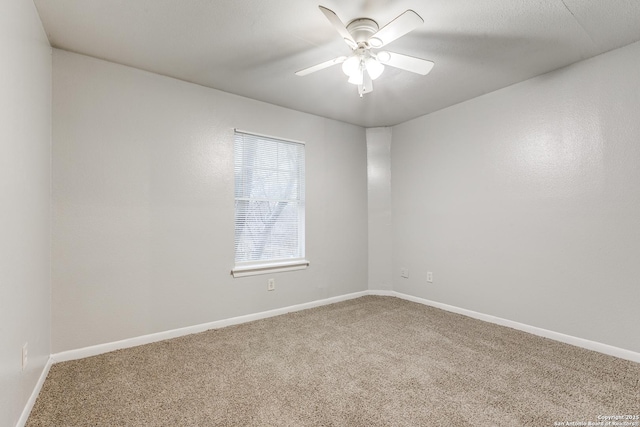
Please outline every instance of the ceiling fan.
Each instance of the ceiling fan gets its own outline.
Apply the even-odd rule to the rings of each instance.
[[[373,90],[373,81],[381,75],[386,65],[423,75],[429,74],[434,65],[432,61],[387,51],[375,52],[371,49],[379,49],[408,33],[424,23],[423,19],[413,10],[407,10],[380,29],[377,22],[368,18],[360,18],[350,21],[346,26],[332,10],[319,5],[321,10],[352,50],[351,55],[338,57],[298,71],[294,74],[303,76],[341,63],[343,72],[349,77],[348,82],[358,86],[358,92],[360,97]]]

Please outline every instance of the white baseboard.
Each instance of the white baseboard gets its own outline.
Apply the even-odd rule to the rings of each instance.
[[[49,358],[37,383],[18,422],[17,427],[24,427],[52,364],[59,362],[74,360],[97,355],[120,349],[128,348],[205,331],[244,323],[348,300],[368,295],[387,296],[395,297],[456,313],[480,320],[512,328],[543,337],[639,363],[640,363],[640,353],[552,331],[481,313],[389,290],[368,290],[359,292],[252,314],[156,333],[54,354]]]
[[[24,427],[34,406],[38,396],[43,386],[53,362],[53,358],[49,357],[34,388],[29,398],[17,423],[15,427]]]
[[[640,353],[581,338],[576,337],[481,313],[389,290],[368,290],[262,312],[166,331],[78,349],[61,352],[50,355],[54,363],[84,358],[101,354],[120,349],[128,348],[205,331],[248,322],[339,302],[367,295],[391,296],[457,313],[480,320],[508,327],[576,346],[640,363]]]
[[[370,294],[389,296],[393,296],[410,301],[438,308],[480,320],[504,326],[561,342],[635,362],[640,363],[640,353],[585,339],[564,334],[494,316],[481,313],[413,296],[393,291],[370,291]]]
[[[244,323],[321,306],[335,303],[368,295],[368,290],[329,298],[267,311],[235,317],[207,323],[171,330],[161,332],[83,348],[61,352],[52,355],[54,363],[79,359],[102,354],[120,349],[128,348],[160,341],[187,335]]]

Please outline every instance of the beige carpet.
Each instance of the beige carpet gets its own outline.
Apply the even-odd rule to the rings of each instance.
[[[518,426],[553,426],[558,423],[598,421],[598,415],[640,415],[640,364],[626,361],[396,298],[369,296],[336,304],[78,360],[53,365],[30,417],[27,426]]]

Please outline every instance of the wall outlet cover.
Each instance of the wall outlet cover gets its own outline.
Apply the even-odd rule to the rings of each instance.
[[[26,368],[28,363],[28,343],[25,343],[22,348],[22,368],[23,372]]]

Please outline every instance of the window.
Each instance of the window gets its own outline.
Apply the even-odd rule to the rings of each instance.
[[[236,130],[234,138],[235,170],[235,266],[232,271],[234,277],[306,268],[309,263],[304,259],[305,255],[305,147],[302,143],[271,138],[247,133]]]

